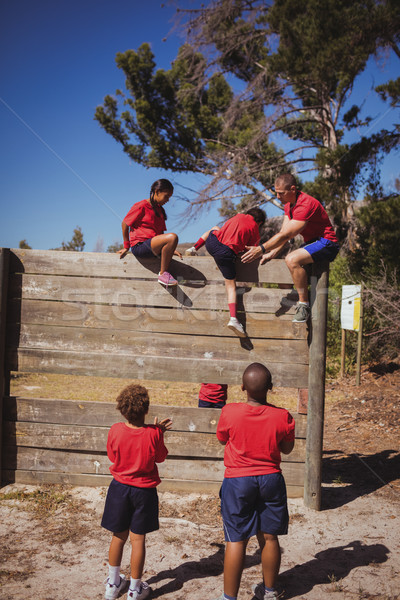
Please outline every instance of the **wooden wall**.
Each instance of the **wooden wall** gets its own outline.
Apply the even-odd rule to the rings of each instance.
[[[9,255],[8,293],[5,351],[5,375],[12,371],[61,373],[125,378],[239,384],[244,368],[254,361],[265,363],[271,371],[275,386],[307,388],[309,368],[309,331],[307,325],[292,323],[296,295],[291,290],[272,288],[264,284],[291,284],[291,279],[283,260],[275,260],[260,267],[254,263],[248,266],[238,265],[239,318],[245,326],[249,338],[239,339],[226,326],[229,316],[223,280],[211,257],[192,257],[173,261],[170,270],[180,283],[175,289],[166,289],[156,282],[159,264],[156,259],[138,261],[130,254],[122,260],[111,254],[23,250],[10,250]],[[113,404],[15,398],[6,396],[4,400],[3,447],[3,478],[24,482],[41,481],[99,485],[109,481],[105,444],[108,427],[119,418]],[[171,455],[160,469],[164,487],[179,489],[217,489],[223,477],[223,449],[214,436],[219,410],[170,407],[151,407],[160,417],[173,416],[175,429],[165,435]],[[284,459],[283,469],[291,496],[301,496],[304,483],[306,443],[306,416],[295,414],[296,424],[296,451]]]

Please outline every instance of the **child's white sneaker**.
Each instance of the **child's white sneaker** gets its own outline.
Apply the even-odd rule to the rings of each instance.
[[[190,247],[191,248],[186,249],[185,254],[187,256],[197,256],[197,252],[194,246]]]
[[[144,600],[144,599],[149,597],[151,590],[150,586],[145,582],[140,582],[139,589],[140,590],[133,590],[130,588],[127,596],[129,600]]]
[[[279,593],[275,590],[271,591],[266,591],[263,583],[260,583],[251,587],[255,597],[259,600],[278,600],[281,594],[277,594]]]
[[[106,600],[113,600],[118,598],[126,592],[129,586],[129,581],[127,581],[124,575],[120,573],[120,581],[118,585],[109,583],[109,577],[105,581],[106,588],[105,592],[105,596],[104,596]]]
[[[240,337],[246,337],[246,334],[242,325],[238,320],[237,318],[233,317],[231,317],[227,325],[227,327],[233,331],[234,333]]]

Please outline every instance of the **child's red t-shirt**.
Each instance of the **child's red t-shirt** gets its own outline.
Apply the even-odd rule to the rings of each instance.
[[[164,461],[168,453],[167,449],[164,444],[162,430],[154,425],[145,425],[139,428],[130,428],[124,423],[116,423],[110,429],[107,442],[107,453],[109,460],[113,463],[110,467],[111,474],[118,482],[138,487],[148,488],[155,487],[161,482],[156,464]]]
[[[247,403],[231,403],[223,407],[217,428],[217,439],[226,443],[224,457],[224,463],[226,468],[224,477],[228,478],[258,475],[281,472],[280,466],[281,456],[279,445],[281,441],[293,441],[295,432],[295,421],[287,410],[270,405],[253,406]]]
[[[124,218],[124,222],[130,227],[130,243],[131,247],[150,238],[160,235],[165,232],[166,226],[165,220],[160,207],[159,214],[157,215],[149,201],[143,200],[134,204]]]
[[[199,395],[199,399],[208,402],[217,403],[222,401],[226,402],[227,398],[227,392],[228,384],[222,384],[202,383],[200,388]]]
[[[300,221],[308,221],[301,233],[306,243],[321,237],[336,243],[338,242],[337,238],[329,218],[322,204],[316,199],[302,192],[301,191],[293,207],[289,202],[284,205],[284,211],[285,215],[292,219]]]
[[[229,247],[237,254],[244,251],[246,246],[254,246],[258,244],[260,239],[259,228],[253,217],[251,215],[241,214],[237,214],[226,222],[219,231],[215,231],[214,234],[221,243]]]

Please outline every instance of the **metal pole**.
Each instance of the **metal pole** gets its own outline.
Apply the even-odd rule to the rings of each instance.
[[[363,326],[364,315],[363,300],[363,283],[361,283],[360,298],[360,316],[358,333],[357,348],[356,373],[356,385],[359,386],[361,381],[361,360],[362,348]]]

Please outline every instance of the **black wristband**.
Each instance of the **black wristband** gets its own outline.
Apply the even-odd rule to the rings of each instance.
[[[264,248],[263,244],[260,243],[259,245],[262,251],[262,254],[265,254],[266,253],[266,249]]]

